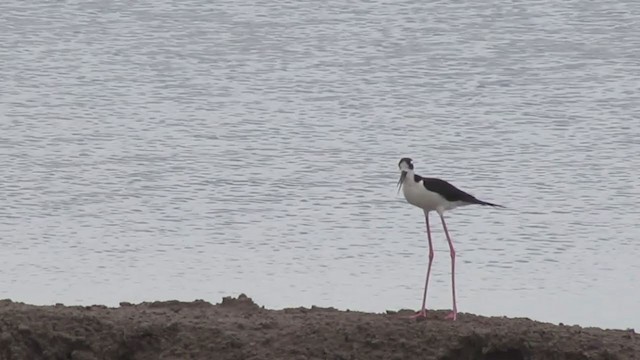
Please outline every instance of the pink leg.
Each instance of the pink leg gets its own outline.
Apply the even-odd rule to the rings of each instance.
[[[426,230],[428,239],[429,251],[429,257],[428,266],[425,283],[422,306],[421,310],[414,315],[413,318],[426,318],[426,300],[428,284],[430,275],[431,267],[434,256],[429,221],[428,212],[425,212]]]
[[[440,212],[440,216],[450,249],[451,262],[452,280],[453,307],[453,311],[447,316],[447,320],[448,319],[456,320],[457,316],[456,296],[455,289],[455,250],[453,244],[449,235],[445,220],[442,214]]]

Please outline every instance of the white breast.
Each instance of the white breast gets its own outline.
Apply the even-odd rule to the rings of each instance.
[[[438,210],[442,211],[456,207],[457,203],[451,203],[439,194],[426,189],[421,182],[417,183],[408,178],[403,185],[403,193],[407,202],[428,211],[434,211]]]

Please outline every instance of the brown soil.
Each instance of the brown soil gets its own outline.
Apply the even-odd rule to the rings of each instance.
[[[391,312],[384,315],[322,308],[295,308],[275,311],[261,308],[243,294],[236,298],[224,298],[221,304],[213,305],[204,301],[184,302],[175,301],[144,303],[137,305],[122,303],[119,308],[67,306],[35,306],[4,300],[0,301],[0,359],[265,359],[515,359],[640,359],[640,337],[631,330],[607,330],[548,324],[520,318],[492,318],[460,313],[457,322],[444,320],[445,311],[431,311],[427,321],[408,320],[409,311]]]

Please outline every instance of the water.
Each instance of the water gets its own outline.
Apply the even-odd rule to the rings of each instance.
[[[640,326],[639,198],[640,140],[640,5],[635,1],[452,2],[247,1],[29,2],[10,0],[0,5],[0,202],[0,297],[38,304],[85,304],[168,299],[220,301],[220,297],[244,292],[269,308],[318,305],[369,311],[419,307],[426,264],[427,245],[422,214],[394,192],[399,158],[412,156],[419,174],[444,178],[483,199],[508,206],[507,211],[468,206],[448,214],[448,223],[458,253],[457,276],[459,310],[487,315],[523,316],[545,321],[623,328]],[[448,249],[438,220],[433,216],[435,256],[428,307],[451,308]]]

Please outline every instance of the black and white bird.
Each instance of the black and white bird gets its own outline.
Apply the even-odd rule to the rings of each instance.
[[[426,297],[431,267],[434,255],[430,230],[429,215],[430,211],[436,211],[440,217],[447,239],[450,250],[453,304],[452,312],[446,318],[456,320],[457,314],[455,286],[455,250],[448,231],[444,216],[445,211],[462,206],[475,204],[496,207],[503,207],[503,206],[483,201],[457,188],[445,180],[423,177],[414,173],[414,166],[411,158],[402,158],[398,164],[401,174],[398,184],[398,193],[402,188],[404,196],[408,203],[420,208],[424,211],[429,249],[429,258],[421,310],[413,317],[422,318],[426,317]]]

